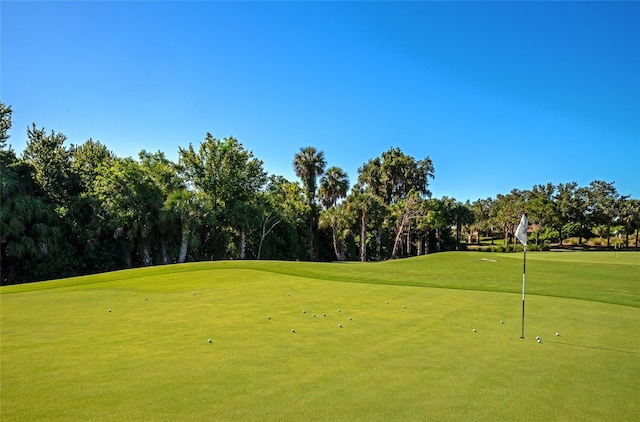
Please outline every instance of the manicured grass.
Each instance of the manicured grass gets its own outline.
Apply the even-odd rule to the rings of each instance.
[[[5,421],[50,420],[546,420],[637,420],[640,416],[637,394],[640,376],[640,341],[635,335],[639,319],[639,253],[527,253],[526,339],[520,339],[522,254],[443,253],[425,257],[381,263],[215,262],[147,268],[25,285],[0,288],[1,419]]]

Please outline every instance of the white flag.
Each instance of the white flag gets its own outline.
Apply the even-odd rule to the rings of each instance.
[[[526,214],[527,213],[523,214],[520,222],[515,233],[516,238],[525,246],[526,246],[527,242],[527,236],[528,222]]]

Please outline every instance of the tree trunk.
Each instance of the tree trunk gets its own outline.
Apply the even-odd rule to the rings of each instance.
[[[360,261],[365,263],[366,259],[366,213],[362,211],[361,220],[360,243]]]
[[[179,263],[184,263],[186,259],[188,247],[188,237],[189,233],[187,229],[183,229],[182,234],[180,250],[178,260]]]
[[[164,241],[162,242],[161,243],[161,256],[162,262],[163,264],[167,264],[170,263],[170,259],[166,244]]]
[[[145,266],[150,266],[153,264],[151,256],[149,251],[149,247],[145,245],[143,248],[142,253],[143,262]]]
[[[246,257],[246,231],[243,229],[241,229],[240,234],[240,248],[239,259],[243,261]]]
[[[578,245],[580,245],[582,244],[583,236],[583,225],[584,224],[580,223],[579,234],[579,240]]]
[[[310,250],[310,261],[314,261],[314,236],[313,225],[314,227],[313,220],[313,215],[310,219],[309,228],[310,242],[309,246]]]
[[[381,259],[381,230],[382,232],[381,226],[379,226],[376,232],[376,261],[380,261]]]
[[[332,226],[332,236],[334,251],[337,260],[342,261],[340,251],[339,251],[337,235],[335,226]]]
[[[428,255],[430,251],[430,244],[429,246],[430,240],[430,234],[431,230],[430,229],[426,231],[425,248],[425,254],[427,254]]]
[[[420,233],[418,236],[418,245],[417,254],[418,256],[422,256],[423,254],[423,250],[424,236]]]
[[[629,244],[629,232],[628,227],[626,231],[625,229],[625,243],[624,247],[627,248]]]
[[[607,226],[607,248],[611,247],[610,246],[610,223],[608,223]]]
[[[411,256],[411,227],[410,224],[407,228],[407,232],[406,251],[406,256]]]

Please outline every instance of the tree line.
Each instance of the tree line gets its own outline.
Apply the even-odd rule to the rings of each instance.
[[[363,164],[351,189],[348,175],[337,166],[328,166],[323,152],[309,145],[292,156],[292,164],[299,181],[290,181],[282,176],[266,174],[262,162],[233,137],[219,139],[208,133],[200,144],[179,148],[177,162],[170,161],[163,152],[141,151],[137,159],[118,157],[100,142],[89,139],[80,145],[68,144],[64,134],[31,126],[27,129],[28,141],[20,157],[8,145],[12,108],[0,102],[0,179],[1,283],[7,284],[41,280],[141,266],[219,259],[343,260],[380,260],[464,248],[467,244],[503,236],[508,245],[522,212],[528,212],[536,244],[544,245],[577,235],[582,237],[606,231],[608,243],[611,231],[625,233],[625,247],[634,231],[637,245],[639,203],[618,193],[612,183],[595,181],[585,188],[574,183],[536,186],[528,191],[513,190],[510,194],[464,203],[448,197],[433,199],[428,185],[436,173],[431,158],[416,159],[393,147]]]

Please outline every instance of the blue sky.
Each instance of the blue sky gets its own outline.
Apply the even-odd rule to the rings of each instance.
[[[136,156],[141,149],[164,152],[175,161],[180,147],[199,143],[208,131],[218,138],[233,136],[264,163],[265,171],[295,180],[291,162],[300,148],[311,144],[325,153],[327,165],[343,167],[353,184],[359,166],[393,146],[417,158],[432,157],[436,176],[430,187],[435,197],[450,196],[462,201],[483,198],[543,183],[578,182],[582,187],[596,179],[614,182],[620,193],[640,197],[640,2],[164,2],[0,2],[1,35],[1,100],[14,108],[11,146],[21,154],[26,142],[26,127],[32,124],[66,134],[70,143],[80,144],[90,137],[103,143],[119,156]]]

